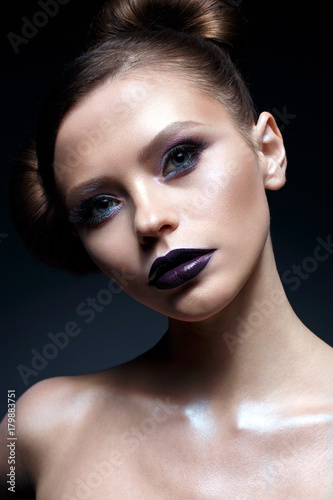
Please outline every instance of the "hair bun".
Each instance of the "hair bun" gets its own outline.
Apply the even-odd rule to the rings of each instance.
[[[63,216],[63,212],[59,207],[55,207],[54,203],[50,203],[38,171],[38,162],[34,144],[24,152],[21,158],[12,163],[12,174],[9,191],[10,210],[13,223],[26,247],[38,261],[50,266],[68,270],[75,273],[82,274],[99,271],[85,250],[80,239],[72,234],[72,226]]]
[[[101,44],[112,37],[124,35],[132,35],[139,31],[158,31],[168,29],[184,33],[200,36],[222,44],[231,45],[237,28],[237,12],[235,6],[230,1],[212,0],[108,0],[102,8],[92,29],[92,36],[91,41],[93,45]]]

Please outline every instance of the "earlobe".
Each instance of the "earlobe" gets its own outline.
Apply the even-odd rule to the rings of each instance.
[[[266,189],[277,190],[281,188],[285,183],[286,179],[285,175],[287,163],[286,154],[282,136],[280,131],[273,116],[267,112],[263,112],[259,117],[255,130],[256,138],[257,150],[261,160],[261,164],[263,172],[264,185]]]

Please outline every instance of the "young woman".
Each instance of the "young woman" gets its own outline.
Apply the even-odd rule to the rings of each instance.
[[[105,3],[88,51],[75,61],[51,93],[42,110],[35,152],[31,150],[14,175],[12,191],[13,216],[25,242],[38,258],[52,265],[82,273],[99,269],[123,287],[131,297],[170,318],[168,330],[157,345],[137,359],[114,368],[85,376],[52,378],[36,384],[21,397],[16,409],[17,447],[16,490],[24,498],[73,500],[84,499],[270,499],[303,498],[329,500],[333,494],[333,350],[306,328],[291,309],[277,272],[270,237],[268,205],[265,190],[279,190],[285,183],[286,157],[282,137],[272,115],[266,111],[256,118],[248,91],[231,61],[227,48],[234,30],[231,3],[211,0],[120,0]],[[1,472],[7,474],[7,453],[2,452]],[[7,418],[2,423],[2,435],[7,439]],[[11,497],[3,480],[2,494]]]

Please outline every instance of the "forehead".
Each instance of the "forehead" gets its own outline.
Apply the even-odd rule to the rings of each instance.
[[[218,111],[219,115],[223,114],[225,119],[229,116],[219,101],[205,95],[201,89],[187,78],[164,71],[159,72],[151,70],[145,73],[133,72],[128,76],[107,81],[88,93],[64,118],[57,134],[57,145],[65,143],[67,139],[81,138],[81,135],[95,128],[99,128],[99,121],[102,116],[112,121],[115,129],[139,122],[143,115],[145,120],[149,116],[152,127],[160,126],[163,119],[167,121],[172,117],[171,113],[181,113],[186,116],[203,113],[210,107]],[[160,114],[156,114],[157,109]]]
[[[195,121],[207,126],[233,127],[230,117],[221,103],[215,99],[204,95],[200,90],[184,78],[164,72],[152,72],[146,73],[136,73],[104,83],[86,96],[65,116],[58,131],[55,149],[55,174],[62,185],[75,173],[81,176],[91,176],[91,169],[98,164],[105,164],[111,159],[129,159],[129,155],[138,151],[157,134],[173,122]]]

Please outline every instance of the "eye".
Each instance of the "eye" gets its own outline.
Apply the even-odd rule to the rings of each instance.
[[[69,221],[74,224],[83,224],[87,226],[95,226],[108,219],[114,215],[120,208],[119,200],[109,195],[99,195],[97,196],[83,201],[69,213]]]
[[[193,169],[196,165],[200,156],[201,151],[204,149],[204,146],[200,144],[189,143],[185,144],[178,145],[171,149],[166,155],[163,164],[163,175],[168,178],[176,176],[181,175]]]
[[[114,208],[114,200],[103,197],[104,198],[97,199],[95,203],[92,204],[92,215],[97,217],[102,216],[111,209]]]

